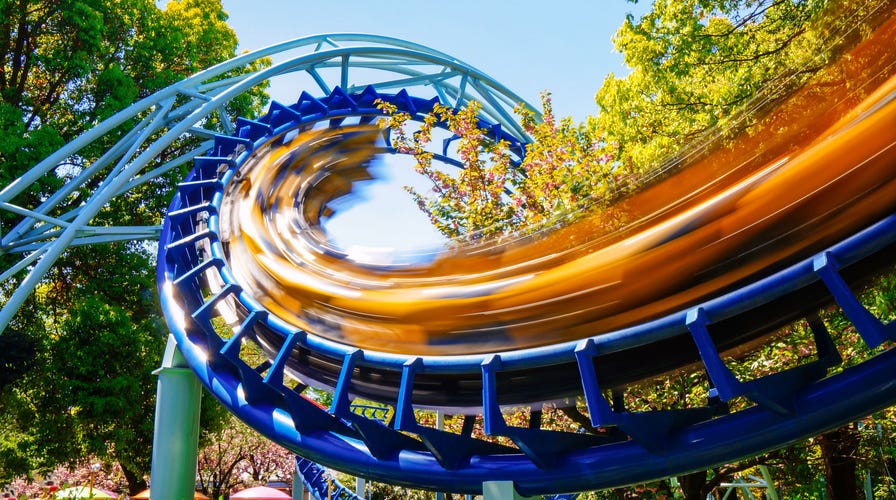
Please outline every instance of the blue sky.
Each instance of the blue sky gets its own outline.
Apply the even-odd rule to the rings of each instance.
[[[402,38],[451,54],[491,76],[530,102],[537,105],[540,91],[548,89],[552,94],[556,114],[581,120],[597,111],[593,97],[607,73],[626,74],[621,55],[614,51],[611,38],[629,11],[637,15],[646,9],[650,2],[631,3],[625,0],[561,0],[549,1],[521,0],[510,2],[479,0],[448,0],[441,2],[426,0],[353,0],[312,2],[300,0],[223,0],[224,9],[231,16],[228,21],[239,37],[241,49],[253,50],[279,42],[314,34],[341,32],[361,32]]]
[[[344,32],[367,33],[400,38],[445,52],[477,68],[536,106],[543,90],[551,92],[555,114],[581,121],[597,111],[593,97],[607,74],[625,75],[628,71],[612,44],[612,37],[629,12],[637,16],[649,8],[651,2],[644,0],[637,4],[624,0],[562,0],[548,1],[522,0],[504,2],[480,0],[448,0],[441,2],[426,0],[353,0],[308,2],[303,0],[223,0],[223,6],[239,39],[241,50],[254,50],[284,41],[315,34]],[[384,182],[373,183],[358,192],[360,196],[325,225],[331,238],[342,247],[378,248],[432,246],[442,239],[401,188],[409,178],[384,176]],[[301,90],[288,90],[293,95],[280,95],[283,89],[272,87],[272,98],[293,103]]]

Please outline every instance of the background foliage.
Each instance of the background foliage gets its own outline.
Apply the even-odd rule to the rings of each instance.
[[[736,135],[747,132],[797,88],[803,85],[894,11],[893,1],[870,2],[810,0],[656,0],[641,18],[628,17],[613,39],[632,71],[623,77],[608,76],[595,96],[600,112],[581,125],[553,116],[549,95],[543,96],[544,122],[535,124],[530,113],[521,112],[521,120],[534,140],[518,170],[509,167],[505,147],[490,140],[476,122],[476,104],[460,110],[438,109],[417,134],[398,132],[396,148],[417,156],[417,171],[432,182],[432,194],[411,190],[421,208],[447,237],[473,239],[486,235],[534,230],[573,217],[586,209],[601,216],[603,223],[594,231],[609,231],[624,222],[613,201],[683,165],[687,156],[726,145]],[[769,466],[783,498],[858,498],[866,473],[881,495],[893,496],[892,441],[896,427],[891,409],[761,457],[676,478],[642,486],[592,493],[588,498],[702,498],[736,476],[757,475],[758,465]],[[699,373],[678,373],[624,388],[626,410],[691,407],[708,404],[706,375]],[[739,376],[748,379],[812,360],[815,345],[807,325],[799,322],[779,332],[775,339],[747,358],[728,361]],[[848,367],[874,354],[836,309],[822,314]],[[465,170],[458,172],[434,162],[425,149],[438,122],[457,136]],[[893,320],[896,297],[892,275],[886,275],[868,289],[864,297],[869,308],[886,321]],[[579,420],[569,406],[564,413],[569,418],[558,427],[575,430]],[[822,85],[850,85],[844,81],[822,75]],[[526,411],[505,418],[525,425]],[[750,402],[735,399],[732,409]],[[400,116],[395,126],[406,127]]]
[[[76,464],[87,458],[115,465],[132,493],[144,488],[149,469],[156,381],[151,372],[160,365],[166,330],[158,314],[154,272],[155,249],[151,243],[131,242],[68,249],[12,322],[8,331],[1,335],[0,367],[9,367],[0,383],[0,484],[22,474],[46,475],[61,465]],[[0,165],[0,184],[6,185],[56,149],[128,105],[190,75],[236,55],[237,39],[218,0],[179,0],[161,9],[151,0],[0,0]],[[144,225],[160,224],[172,186],[185,172],[174,172],[104,207],[93,224]],[[66,179],[92,163],[110,143],[98,143],[30,186],[16,202],[29,206],[51,194]],[[265,100],[262,88],[230,103],[234,115],[255,115]],[[204,405],[205,425],[213,431],[223,426],[224,412],[216,405]],[[195,141],[185,136],[166,150],[161,157],[173,156]],[[0,297],[7,296],[16,286],[10,279]],[[126,133],[135,123],[124,123],[117,133]],[[5,212],[3,228],[16,222]],[[65,202],[78,204],[78,195]],[[214,118],[204,126],[215,128]],[[118,140],[113,133],[106,140]]]
[[[856,20],[873,8],[893,9],[891,2],[808,0],[657,0],[645,16],[627,19],[613,40],[632,73],[608,76],[595,95],[600,112],[581,125],[553,115],[549,94],[542,95],[543,122],[521,109],[521,121],[534,140],[519,168],[509,164],[505,144],[489,142],[475,124],[476,104],[464,110],[439,109],[419,134],[399,134],[399,149],[418,154],[418,171],[432,181],[432,194],[411,190],[420,207],[447,236],[470,238],[553,225],[575,215],[585,205],[605,210],[602,230],[611,231],[620,222],[610,205],[658,170],[674,166],[680,157],[672,153],[729,137],[750,126],[763,110],[812,76],[860,34],[871,28]],[[69,249],[0,338],[0,484],[22,474],[52,474],[67,481],[84,481],[85,463],[102,461],[103,484],[135,492],[145,487],[151,439],[150,419],[156,386],[151,371],[158,366],[165,332],[156,312],[152,246],[139,243]],[[150,0],[0,0],[0,185],[6,185],[69,140],[136,100],[233,55],[238,43],[218,0],[180,0],[160,9]],[[720,483],[769,465],[783,498],[819,498],[821,489],[828,488],[828,498],[854,498],[867,471],[880,498],[893,496],[895,414],[890,409],[824,435],[751,460],[677,478],[629,488],[588,494],[587,498],[702,498]],[[202,478],[207,493],[217,494],[234,485],[262,481],[268,470],[285,467],[282,450],[274,450],[222,414],[219,405],[206,405]],[[630,409],[701,404],[707,399],[701,374],[683,374],[646,381],[628,391]],[[166,194],[183,172],[176,172],[105,208],[96,221],[120,224],[155,224],[168,202]],[[732,364],[746,377],[802,361],[814,349],[806,325],[796,324],[751,356]],[[468,167],[458,175],[451,175],[422,153],[438,120],[446,122]],[[848,365],[873,354],[834,310],[824,316]],[[95,161],[96,152],[89,152],[31,186],[22,196],[37,200],[53,192],[66,177]],[[882,318],[894,318],[896,282],[887,275],[869,289],[863,300]],[[542,409],[542,420],[557,428],[584,429],[580,401]],[[232,102],[233,115],[255,116],[265,98],[260,90]],[[382,486],[382,498],[410,497],[407,491]],[[190,143],[186,137],[161,155],[171,158]],[[507,416],[510,423],[526,425],[528,410]],[[458,428],[460,417],[451,417],[445,425]]]

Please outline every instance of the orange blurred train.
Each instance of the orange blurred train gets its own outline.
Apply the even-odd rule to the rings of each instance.
[[[600,232],[600,211],[566,226],[505,242],[472,243],[449,248],[425,264],[390,266],[356,262],[337,253],[322,251],[320,217],[329,198],[346,193],[354,180],[368,178],[364,165],[372,153],[371,142],[376,132],[361,127],[303,132],[256,151],[227,189],[221,215],[221,232],[237,281],[268,310],[295,326],[333,340],[370,350],[416,355],[456,355],[518,349],[574,340],[654,319],[692,305],[805,258],[894,212],[896,205],[896,47],[896,20],[891,19],[832,65],[729,142],[704,152],[681,169],[617,204],[629,223],[612,235]],[[337,143],[341,156],[332,155]]]

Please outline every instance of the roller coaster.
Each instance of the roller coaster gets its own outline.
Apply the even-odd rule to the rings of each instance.
[[[874,31],[834,64],[823,84],[807,84],[756,118],[735,137],[698,148],[656,180],[616,205],[625,215],[622,230],[600,232],[591,212],[564,225],[495,240],[464,242],[376,261],[358,257],[328,241],[324,223],[335,201],[369,178],[373,159],[403,154],[392,146],[381,103],[387,103],[420,124],[438,103],[458,108],[474,100],[483,104],[479,125],[492,139],[505,141],[518,163],[530,140],[511,110],[525,101],[482,72],[442,52],[398,39],[358,34],[333,34],[301,38],[237,57],[143,99],[86,132],[0,191],[0,208],[17,215],[19,222],[2,236],[2,251],[22,257],[0,275],[5,282],[26,269],[28,274],[0,310],[0,325],[5,326],[53,263],[71,245],[158,239],[158,283],[162,310],[181,353],[202,384],[233,413],[267,437],[311,461],[367,479],[439,491],[478,493],[488,481],[509,481],[523,495],[594,490],[671,476],[762,453],[848,422],[896,403],[893,342],[896,326],[872,315],[857,296],[869,279],[893,268],[896,242],[896,18],[881,20]],[[162,226],[130,227],[91,226],[90,222],[108,202],[189,163],[193,167],[176,189]],[[729,364],[795,321],[809,326],[816,350],[797,365],[748,380],[736,377]],[[625,390],[641,380],[683,370],[706,372],[706,401],[693,406],[637,411],[626,409]],[[29,185],[132,119],[136,124],[93,163],[33,207],[18,205],[17,197]],[[306,86],[293,104],[272,103],[263,117],[228,119],[226,104],[271,77],[300,76]],[[876,355],[847,368],[819,312],[837,306]],[[541,421],[546,402],[582,417],[575,428],[555,428]],[[196,149],[163,163],[156,159],[167,146],[185,135],[200,139]],[[460,417],[460,431],[432,427],[420,415],[435,410]],[[462,166],[448,133],[432,154],[446,165]],[[381,407],[388,418],[372,417],[354,408],[361,401]],[[61,201],[91,185],[82,204],[70,209]],[[508,424],[506,411],[527,412],[527,426]],[[283,62],[249,71],[251,63],[274,55]],[[224,133],[203,128],[214,114]],[[326,407],[315,401],[321,390],[333,399]]]

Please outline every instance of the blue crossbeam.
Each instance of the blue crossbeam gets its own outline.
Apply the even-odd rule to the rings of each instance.
[[[896,242],[896,216],[892,216],[813,257],[725,295],[646,323],[574,342],[510,352],[450,357],[409,356],[365,350],[324,339],[278,320],[241,292],[226,264],[215,230],[222,187],[234,177],[248,153],[285,133],[317,123],[335,124],[352,115],[367,123],[383,113],[374,104],[380,98],[419,119],[439,100],[415,98],[404,91],[389,95],[369,87],[353,94],[336,87],[328,96],[314,97],[305,93],[292,106],[274,102],[266,115],[256,120],[237,119],[235,138],[220,137],[207,157],[198,158],[191,174],[178,188],[160,241],[159,278],[162,306],[185,357],[209,390],[234,412],[265,435],[316,462],[370,479],[443,491],[478,493],[483,481],[513,481],[520,494],[586,490],[638,482],[705,467],[772,448],[815,433],[896,401],[896,384],[891,376],[896,354],[888,350],[859,365],[829,376],[828,369],[841,363],[840,356],[822,322],[811,311],[807,318],[815,339],[817,359],[800,366],[750,380],[738,380],[722,358],[718,324],[821,282],[871,347],[894,338],[893,325],[883,323],[862,306],[838,270],[892,249]],[[642,412],[628,411],[620,401],[621,387],[605,387],[601,368],[608,357],[655,343],[677,339],[689,342],[710,380],[710,398],[700,407]],[[509,426],[502,412],[505,382],[520,374],[558,366],[579,377],[592,432],[574,433],[542,428],[538,410],[533,408],[529,427]],[[486,439],[474,435],[473,415],[466,416],[460,434],[428,427],[418,422],[420,388],[459,376],[481,388],[481,411]],[[370,413],[352,410],[366,382],[357,378],[359,373],[372,374],[392,384],[390,396],[378,401],[385,409]],[[306,398],[299,389],[285,386],[288,372],[331,386],[333,401],[327,409]],[[221,339],[210,322],[218,316],[218,304],[226,304],[240,316],[230,337]],[[240,346],[250,340],[267,346],[270,360],[252,367],[240,358]],[[735,412],[720,411],[725,401],[746,396],[757,405]],[[522,152],[525,145],[505,132],[502,127],[486,125],[487,131]],[[213,290],[205,279],[214,272],[225,284]],[[495,444],[496,437],[514,445]]]

